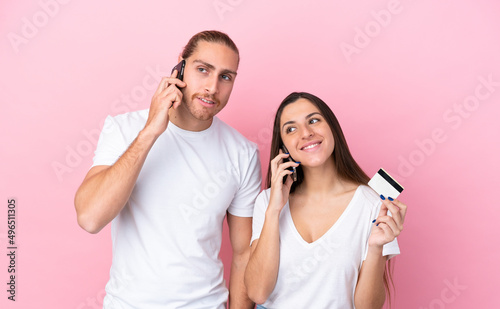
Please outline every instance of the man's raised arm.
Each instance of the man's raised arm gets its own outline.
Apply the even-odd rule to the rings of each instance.
[[[153,97],[146,125],[122,156],[112,166],[95,166],[89,171],[75,195],[75,206],[78,222],[81,227],[90,233],[97,233],[117,216],[119,212],[123,209],[131,194],[143,165],[150,150],[158,137],[166,130],[169,117],[168,113],[170,107],[176,108],[180,105],[182,98],[182,93],[176,86],[184,87],[185,83],[175,78],[177,73],[175,71],[172,76],[163,78]]]

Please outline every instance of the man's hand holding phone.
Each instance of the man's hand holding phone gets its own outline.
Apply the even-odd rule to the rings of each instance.
[[[180,105],[183,97],[183,94],[180,89],[185,87],[187,84],[177,77],[179,73],[176,65],[170,77],[163,77],[152,99],[147,122],[143,131],[153,135],[155,139],[166,130],[169,119],[169,110],[172,106],[175,110]],[[184,70],[182,65],[182,74]]]

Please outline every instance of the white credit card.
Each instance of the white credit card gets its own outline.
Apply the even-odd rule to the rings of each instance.
[[[399,195],[404,189],[394,178],[392,178],[382,167],[372,178],[367,184],[380,195],[382,195],[387,198],[388,197],[392,197],[390,198],[396,199]]]

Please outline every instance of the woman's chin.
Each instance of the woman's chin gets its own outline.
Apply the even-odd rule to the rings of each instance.
[[[309,169],[329,168],[333,167],[334,163],[331,156],[324,158],[319,157],[315,158],[303,158],[303,160],[300,165],[304,168]]]
[[[327,164],[326,159],[325,161],[321,161],[319,160],[317,161],[301,162],[300,166],[307,169],[311,169],[326,168]]]

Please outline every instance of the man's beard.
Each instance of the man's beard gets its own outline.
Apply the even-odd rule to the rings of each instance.
[[[217,110],[221,103],[218,99],[211,95],[205,95],[198,93],[194,93],[196,94],[191,95],[191,100],[189,104],[183,99],[183,103],[194,118],[204,121],[211,119],[217,114],[219,110]],[[199,99],[197,98],[202,98],[206,100],[213,101],[215,106],[210,110],[194,101]]]

